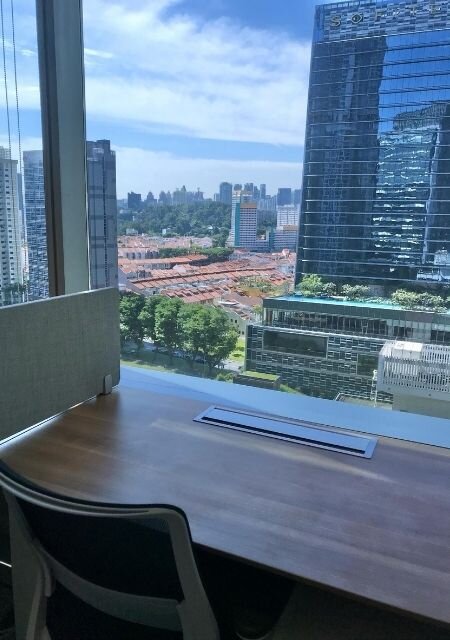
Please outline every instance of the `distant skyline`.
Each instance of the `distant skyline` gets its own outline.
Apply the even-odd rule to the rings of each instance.
[[[156,183],[164,190],[172,189],[174,184],[202,186],[206,195],[212,197],[224,175],[231,182],[238,182],[242,175],[252,176],[254,183],[266,183],[268,192],[274,192],[280,184],[300,187],[311,39],[315,1],[286,0],[280,5],[268,0],[215,0],[205,3],[200,0],[88,0],[84,5],[87,139],[109,138],[117,155],[117,194],[121,199],[130,190],[146,193]],[[34,4],[26,0],[16,0],[16,35],[18,62],[19,98],[22,111],[23,149],[40,149],[40,123]],[[0,130],[0,145],[6,141],[6,119],[4,115]],[[11,42],[7,40],[8,67],[11,72]],[[8,13],[5,8],[6,34],[11,35]]]
[[[212,198],[215,194],[219,194],[219,183],[216,189],[211,196],[204,191],[201,184],[194,187],[184,182],[181,184],[177,185],[170,189],[149,188],[144,192],[140,192],[135,189],[129,188],[124,197],[117,196],[117,200],[127,200],[128,194],[132,192],[141,196],[144,201],[150,191],[157,200],[159,195],[163,191],[167,193],[168,190],[172,194],[177,190],[182,189],[182,187],[186,187],[186,191],[195,193],[198,190],[203,193],[205,198]],[[234,186],[236,184],[240,184],[243,186],[248,183],[252,183],[259,189],[261,184],[251,180],[243,180],[241,177],[239,180],[233,181],[226,179],[221,180],[221,182],[230,183]],[[293,185],[283,184],[275,188],[272,193],[266,190],[267,197],[271,197],[277,195],[278,189],[281,188],[290,188],[293,190],[301,187],[291,186]]]

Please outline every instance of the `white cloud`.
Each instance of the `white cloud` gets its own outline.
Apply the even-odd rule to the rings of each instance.
[[[233,183],[240,183],[253,180],[256,184],[262,182],[267,184],[268,193],[275,193],[278,186],[300,186],[302,163],[284,162],[230,160],[182,157],[163,152],[156,152],[130,147],[115,147],[117,160],[117,193],[119,198],[125,197],[128,191],[140,192],[145,196],[150,189],[158,196],[160,190],[173,190],[176,186],[180,187],[184,184],[190,190],[196,190],[198,186],[209,195],[217,192],[219,183],[225,179]]]
[[[95,49],[85,48],[84,47],[84,52],[85,56],[90,57],[106,59],[109,59],[114,58],[114,54],[110,52],[106,51],[100,51]]]
[[[90,0],[85,5],[85,39],[89,51],[108,52],[107,56],[97,57],[95,65],[88,65],[86,85],[88,116],[145,128],[155,125],[196,137],[290,145],[302,145],[304,127],[309,66],[309,42],[297,42],[288,35],[245,27],[227,19],[205,22],[176,10],[177,0],[148,0],[132,6],[122,1]],[[170,6],[173,10],[169,18],[165,12]]]

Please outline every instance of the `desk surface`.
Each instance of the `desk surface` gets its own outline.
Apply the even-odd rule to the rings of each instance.
[[[109,396],[97,398],[77,407],[1,447],[0,457],[12,470],[38,485],[67,496],[101,502],[134,504],[173,503],[187,512],[194,542],[268,568],[450,624],[450,450],[380,438],[372,460],[368,460],[196,423],[191,420],[215,400],[209,395],[179,393],[176,386],[152,384],[149,379],[147,391],[122,384]],[[390,419],[381,409],[379,418]]]

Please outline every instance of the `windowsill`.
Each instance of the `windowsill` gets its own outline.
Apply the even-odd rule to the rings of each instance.
[[[301,419],[334,427],[429,445],[450,448],[450,420],[391,410],[388,417],[380,409],[353,405],[301,395],[288,394],[279,391],[249,387],[179,374],[151,371],[129,366],[121,366],[121,384],[150,391],[156,390],[160,393],[174,394],[207,402],[239,405],[243,408],[293,419]]]

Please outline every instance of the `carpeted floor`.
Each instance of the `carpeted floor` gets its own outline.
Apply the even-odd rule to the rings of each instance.
[[[406,618],[397,614],[366,605],[320,590],[297,585],[274,633],[269,640],[450,640],[450,629],[444,629]],[[0,640],[14,640],[12,596],[10,587],[0,583]]]
[[[295,590],[271,640],[450,640],[450,630],[410,619],[392,612],[386,611],[317,589],[298,585]]]
[[[13,613],[12,592],[10,586],[0,583],[0,640],[14,640],[15,636],[13,626],[14,622]]]

